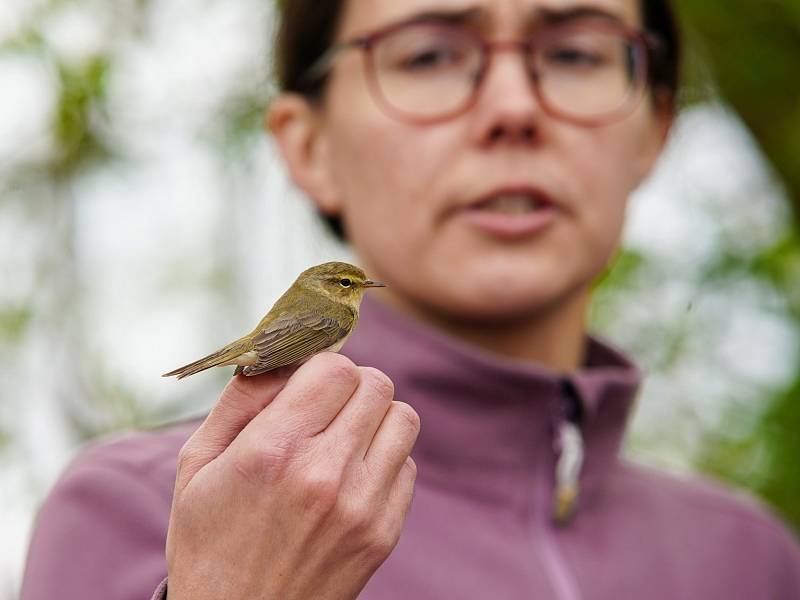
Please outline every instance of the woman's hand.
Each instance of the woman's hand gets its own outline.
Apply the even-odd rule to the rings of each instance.
[[[342,355],[326,352],[313,357],[287,378],[272,374],[233,378],[203,424],[187,442],[180,453],[167,544],[169,600],[241,599],[340,600],[356,598],[372,574],[396,546],[412,495],[417,468],[409,455],[419,431],[419,417],[409,405],[393,400],[393,384],[377,369],[358,367]]]

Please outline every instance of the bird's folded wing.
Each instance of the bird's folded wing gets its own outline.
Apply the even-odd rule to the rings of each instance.
[[[349,333],[352,319],[332,318],[309,312],[288,316],[279,316],[265,329],[255,335],[253,339],[254,349],[259,357],[256,364],[246,368],[247,375],[255,375],[278,367],[292,364],[315,353],[327,349]]]

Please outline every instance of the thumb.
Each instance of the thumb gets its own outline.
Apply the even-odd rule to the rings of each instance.
[[[176,489],[183,489],[199,470],[219,456],[231,443],[246,425],[272,401],[284,386],[288,378],[288,373],[281,369],[279,373],[268,373],[251,377],[240,375],[234,376],[227,384],[218,401],[204,421],[184,445],[180,453],[176,481]]]

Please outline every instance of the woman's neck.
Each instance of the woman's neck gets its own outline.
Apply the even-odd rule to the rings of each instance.
[[[585,318],[589,296],[588,291],[582,291],[567,299],[562,299],[553,305],[514,319],[496,320],[459,319],[391,293],[382,297],[398,310],[430,324],[455,337],[499,355],[519,360],[534,362],[557,372],[571,372],[584,363],[585,339]]]

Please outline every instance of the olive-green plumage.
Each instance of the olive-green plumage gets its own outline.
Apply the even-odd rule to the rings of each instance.
[[[303,271],[288,290],[281,296],[252,332],[205,357],[163,375],[164,377],[175,376],[179,379],[215,366],[237,365],[235,374],[256,375],[283,366],[298,364],[314,354],[326,350],[338,351],[356,325],[364,289],[370,287],[383,287],[382,283],[372,282],[360,268],[344,262],[327,262]]]

